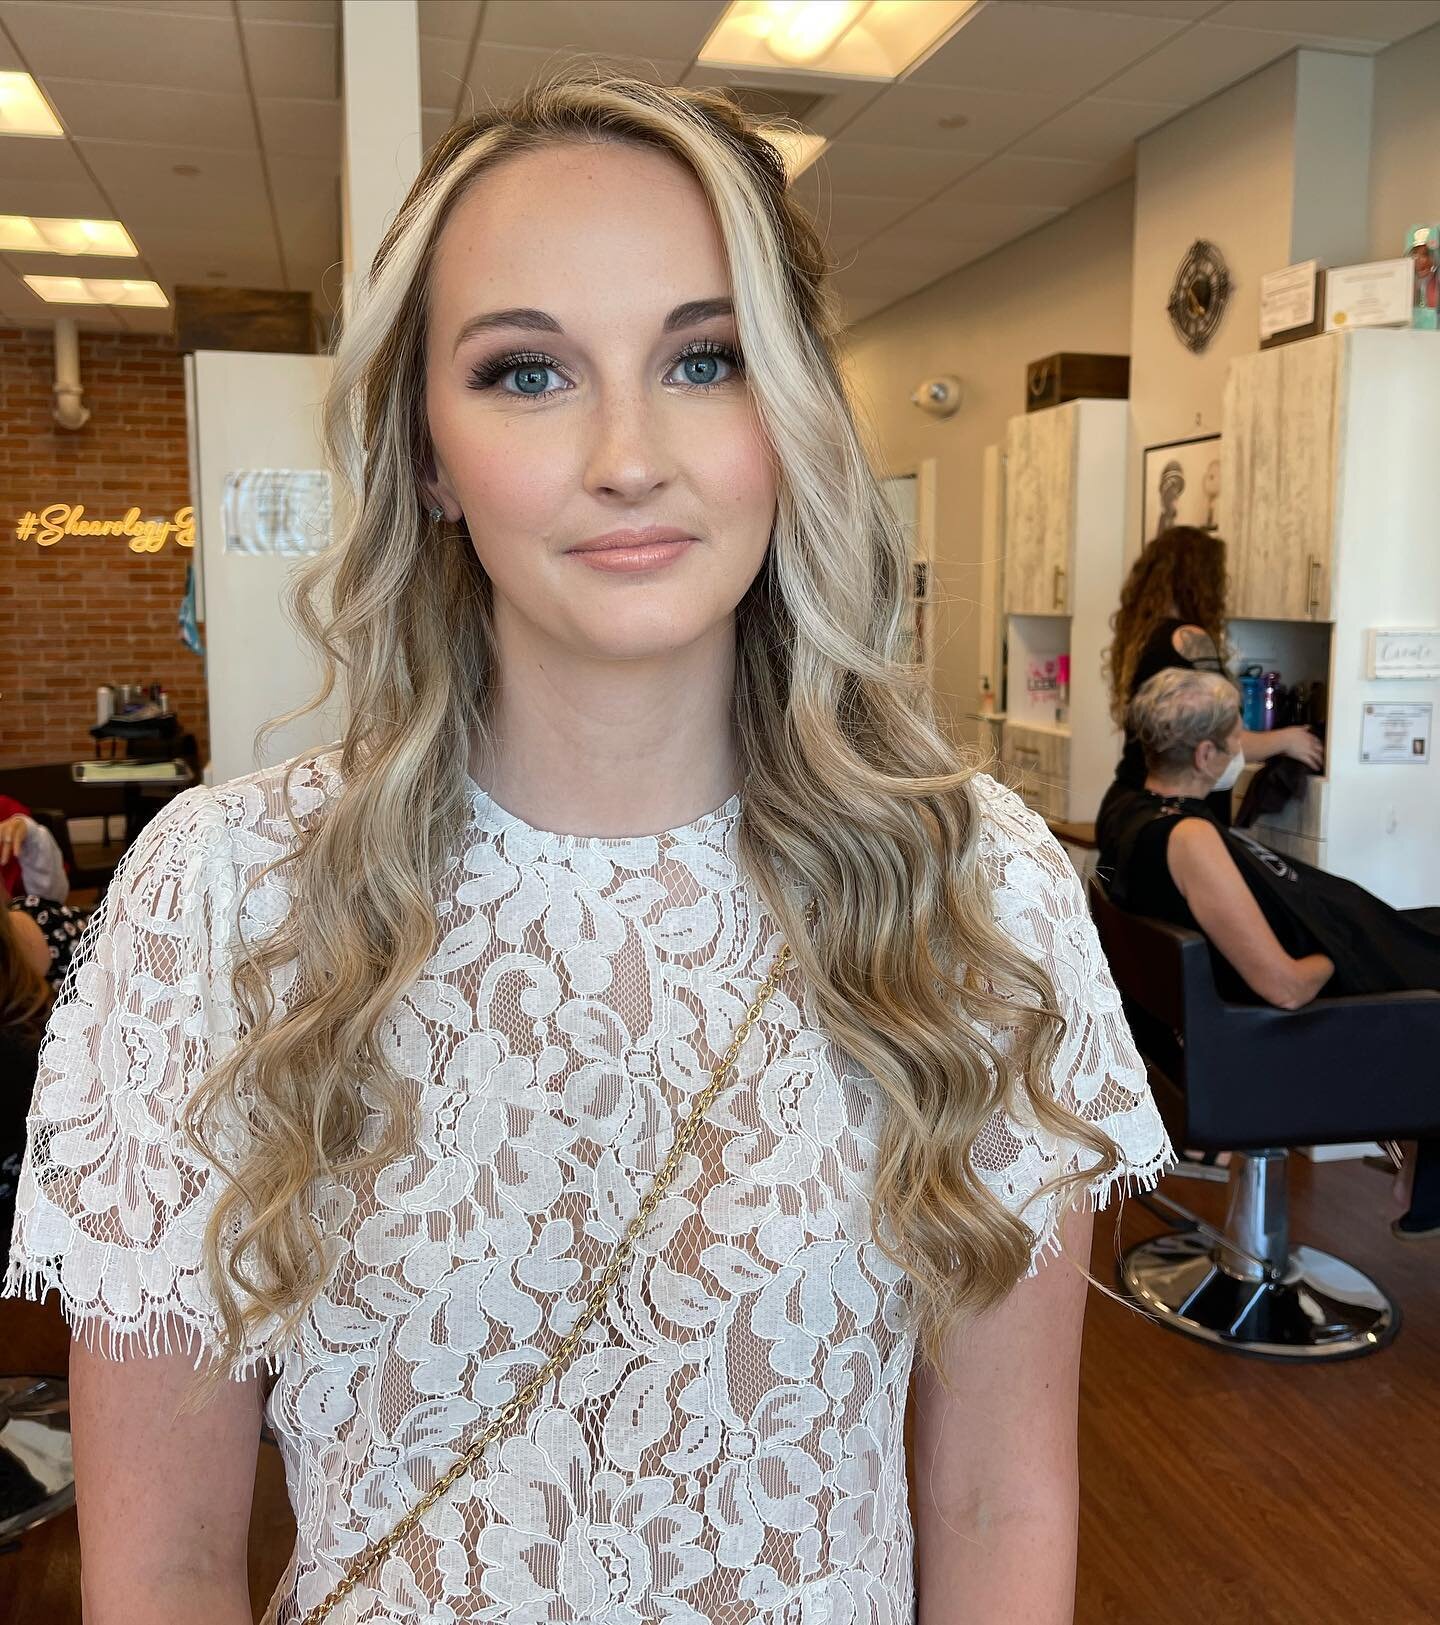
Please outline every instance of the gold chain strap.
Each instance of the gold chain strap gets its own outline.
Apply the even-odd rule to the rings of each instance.
[[[567,1369],[584,1334],[598,1316],[612,1287],[631,1255],[637,1240],[666,1192],[705,1115],[719,1093],[748,1032],[774,990],[792,952],[783,942],[776,963],[710,1080],[694,1100],[690,1112],[678,1130],[670,1150],[606,1266],[592,1288],[581,1313],[550,1359],[499,1409],[484,1430],[440,1480],[387,1535],[367,1546],[323,1601],[304,1615],[299,1625],[315,1625],[356,1587],[363,1575],[378,1561],[386,1556],[502,1432],[532,1406],[547,1385]]]

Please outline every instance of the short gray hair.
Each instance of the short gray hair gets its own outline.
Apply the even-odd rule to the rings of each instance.
[[[1138,739],[1149,771],[1190,767],[1196,748],[1207,739],[1222,749],[1240,717],[1238,691],[1226,677],[1217,673],[1181,667],[1166,668],[1146,681],[1130,700],[1126,715],[1127,726]]]

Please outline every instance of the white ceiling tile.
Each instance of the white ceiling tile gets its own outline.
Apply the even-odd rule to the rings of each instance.
[[[1224,0],[1038,0],[1048,8],[1084,11],[1100,10],[1107,12],[1147,18],[1171,18],[1183,21],[1194,21],[1215,10]],[[1015,0],[1000,0],[1005,5]]]
[[[343,104],[339,101],[268,98],[257,98],[257,108],[263,142],[267,156],[306,157],[325,161],[337,172],[340,164]]]
[[[271,247],[252,243],[242,250],[234,248],[222,255],[201,250],[156,256],[157,279],[169,294],[178,283],[198,284],[210,287],[252,287],[281,288],[284,281],[279,257]],[[208,273],[219,270],[226,272],[225,277],[213,277]]]
[[[76,143],[137,242],[136,227],[146,225],[218,228],[224,241],[237,241],[260,225],[269,230],[268,206],[259,152],[242,153],[187,147],[144,146],[91,140]],[[195,165],[197,175],[175,175],[175,165]]]
[[[203,16],[71,3],[67,0],[6,0],[0,16],[25,56],[31,71],[42,80],[50,76],[184,89],[199,85],[219,93],[244,93],[245,86],[233,14],[226,12]]]
[[[984,154],[940,152],[932,149],[876,145],[849,141],[843,137],[825,150],[813,167],[821,184],[832,190],[870,195],[887,194],[923,199],[929,197],[983,160]]]
[[[422,120],[422,145],[427,154],[453,123],[450,110],[424,107],[421,114]]]
[[[275,204],[287,264],[324,262],[341,257],[341,230],[337,168],[324,160],[294,156],[271,172]]]
[[[880,297],[896,297],[899,288],[906,279],[904,275],[892,268],[876,269],[867,268],[863,263],[859,263],[838,272],[834,279],[834,286],[846,297],[857,296],[861,298]]]
[[[1107,162],[1063,160],[1005,155],[991,160],[949,188],[947,197],[966,203],[1037,205],[1069,208],[1123,181],[1133,170],[1133,154]]]
[[[915,200],[908,198],[833,193],[826,198],[827,212],[823,219],[826,230],[871,236],[887,229],[903,214],[915,205]]]
[[[1304,0],[1300,5],[1293,0],[1237,0],[1210,20],[1223,26],[1285,32],[1297,29],[1309,36],[1327,36],[1340,41],[1367,42],[1376,45],[1388,44],[1440,22],[1440,0]]]
[[[467,41],[472,38],[480,11],[479,0],[419,0],[419,30],[421,35]]]
[[[1020,136],[1074,98],[1072,94],[1028,94],[916,84],[906,81],[888,88],[844,129],[847,138],[866,142],[928,148],[955,153],[976,152],[991,154]],[[965,121],[960,127],[941,128],[940,119],[961,118]]]
[[[1103,160],[1130,149],[1140,137],[1176,116],[1177,108],[1169,103],[1132,102],[1091,97],[1055,117],[1017,143],[1013,149],[1016,155],[1078,159]]]
[[[90,178],[64,180],[12,176],[0,179],[0,213],[70,218],[112,218],[115,208]]]
[[[888,232],[842,259],[839,266],[846,269],[860,269],[870,272],[886,272],[899,279],[932,279],[953,269],[960,251],[954,243],[925,236],[903,235],[897,232]]]
[[[174,334],[174,313],[173,306],[161,309],[140,307],[117,307],[114,312],[118,326],[127,332],[152,334],[159,336]]]
[[[329,26],[247,19],[244,24],[245,49],[256,96],[332,100],[341,96],[337,31]]]
[[[419,43],[420,80],[422,106],[454,108],[463,104],[469,51],[468,42],[458,39],[421,35]]]
[[[131,142],[179,145],[199,137],[207,147],[252,150],[257,144],[250,98],[246,96],[192,88],[169,87],[163,95],[137,96],[132,85],[118,82],[46,78],[45,89],[74,137],[108,139],[123,130],[125,139]]]
[[[0,179],[22,179],[36,183],[51,182],[91,185],[90,179],[69,140],[54,139],[9,137],[0,139]]]
[[[977,87],[1020,93],[1058,95],[1068,102],[1111,77],[1185,27],[1183,20],[1110,13],[1098,5],[1074,12],[1011,0],[972,14],[951,39],[910,74],[905,82]]]
[[[481,39],[489,43],[552,48],[560,44],[584,52],[691,59],[696,55],[726,7],[726,0],[651,0],[640,6],[629,0],[548,0],[541,6],[530,0],[488,0],[482,19]]]
[[[143,11],[172,16],[217,17],[229,18],[233,12],[228,0],[50,0],[51,4],[83,5],[85,9],[106,9],[128,13]]]
[[[927,234],[939,239],[964,243],[1002,241],[1021,234],[1049,221],[1065,211],[1059,207],[1000,203],[961,202],[946,193],[905,217],[903,230],[910,235]]]
[[[853,297],[847,297],[842,294],[840,302],[840,318],[843,326],[852,327],[882,311],[895,301],[885,298],[860,299]]]
[[[338,29],[341,21],[340,0],[237,0],[243,18],[261,20],[295,21],[325,24]]]
[[[1224,28],[1202,23],[1104,87],[1105,97],[1136,101],[1168,102],[1179,108],[1194,105],[1294,50],[1298,39],[1292,34]]]
[[[540,78],[553,75],[572,62],[582,63],[588,60],[583,53],[564,47],[538,49],[485,43],[483,36],[470,65],[469,86],[463,87],[458,106],[458,115],[467,116],[475,109],[499,104],[520,93]],[[624,70],[651,83],[677,83],[686,67],[682,61],[645,59],[623,62]],[[440,99],[433,100],[425,91],[422,77],[422,101],[429,107],[444,105],[442,88]]]

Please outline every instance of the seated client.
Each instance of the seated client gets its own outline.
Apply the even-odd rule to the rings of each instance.
[[[1174,667],[1149,679],[1131,700],[1126,721],[1140,742],[1147,768],[1143,789],[1106,828],[1097,871],[1117,907],[1202,932],[1211,943],[1221,994],[1234,1001],[1255,999],[1294,1010],[1315,997],[1440,988],[1440,908],[1401,913],[1350,881],[1270,850],[1245,832],[1221,826],[1204,799],[1238,774],[1241,734],[1237,691],[1224,676]],[[1399,1237],[1440,1236],[1440,1141],[1421,1141],[1417,1154],[1410,1210],[1392,1226]]]

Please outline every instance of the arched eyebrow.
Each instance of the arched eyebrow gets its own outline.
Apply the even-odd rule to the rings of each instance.
[[[532,307],[514,307],[471,317],[461,326],[452,349],[452,354],[468,339],[478,334],[501,328],[515,328],[563,335],[564,329],[557,319],[545,311]],[[672,333],[714,318],[734,316],[733,301],[726,296],[685,302],[673,308],[665,318],[662,331]]]

